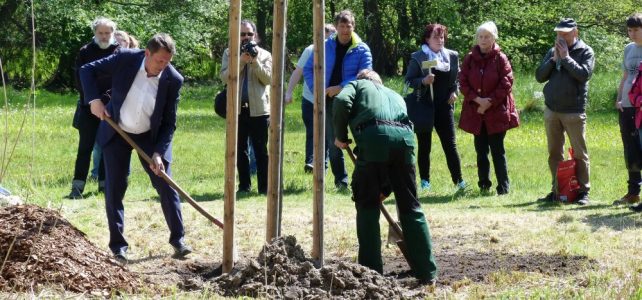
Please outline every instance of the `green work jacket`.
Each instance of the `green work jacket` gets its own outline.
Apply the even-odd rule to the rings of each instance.
[[[369,80],[362,79],[349,82],[334,99],[333,110],[333,122],[336,138],[344,142],[348,140],[348,134],[347,127],[349,126],[357,146],[355,150],[359,161],[370,162],[383,162],[389,160],[390,149],[405,149],[407,163],[414,163],[414,136],[411,123],[408,118],[404,99],[398,94],[382,85],[376,84]]]

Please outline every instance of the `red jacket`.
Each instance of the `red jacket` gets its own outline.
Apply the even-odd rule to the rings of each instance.
[[[518,126],[519,122],[512,95],[513,73],[509,60],[496,43],[490,52],[482,56],[479,46],[475,46],[465,57],[459,75],[460,90],[464,96],[464,100],[459,123],[459,128],[475,135],[480,135],[482,124],[485,124],[488,135],[499,133]],[[490,97],[492,105],[482,115],[477,112],[479,105],[472,100],[478,97]]]

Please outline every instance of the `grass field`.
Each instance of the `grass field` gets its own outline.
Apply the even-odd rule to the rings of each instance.
[[[443,261],[441,272],[447,277],[454,272],[465,275],[438,285],[432,296],[436,298],[545,298],[642,299],[642,215],[610,204],[626,193],[626,172],[616,112],[611,108],[619,78],[619,73],[597,73],[591,82],[591,101],[588,119],[587,137],[591,163],[591,206],[536,203],[536,199],[545,195],[551,189],[542,116],[543,100],[537,94],[543,89],[530,74],[517,74],[514,91],[522,122],[521,127],[508,132],[505,142],[512,193],[503,197],[482,195],[476,185],[476,163],[472,136],[458,130],[457,136],[464,177],[471,186],[463,193],[455,193],[436,134],[432,157],[432,191],[421,193],[421,201],[431,226],[438,262]],[[71,124],[76,98],[73,94],[62,95],[40,92],[36,99],[36,112],[28,111],[24,128],[8,167],[3,169],[2,185],[32,203],[57,209],[101,248],[107,249],[108,235],[102,194],[94,194],[98,184],[90,181],[85,190],[88,197],[83,200],[62,199],[69,192],[78,137]],[[214,88],[207,86],[188,86],[183,90],[174,142],[174,179],[212,214],[222,219],[223,205],[225,122],[213,113]],[[303,172],[304,130],[300,115],[299,96],[295,103],[287,107],[284,168],[283,234],[294,235],[308,253],[312,246],[312,176]],[[126,234],[131,246],[131,258],[171,254],[171,247],[167,244],[168,232],[155,193],[137,160],[133,160],[129,189],[126,196]],[[356,259],[357,247],[353,205],[349,195],[334,190],[331,173],[326,178],[325,229],[325,258]],[[236,200],[237,242],[241,255],[255,256],[264,242],[266,198],[254,193]],[[220,261],[222,257],[222,231],[210,224],[188,205],[184,203],[183,210],[188,242],[196,249],[196,257]],[[7,151],[0,149],[4,164],[17,136],[23,118],[27,93],[9,90],[9,110],[1,112],[0,137],[7,145]],[[557,271],[544,258],[538,268],[520,268],[519,263],[508,269],[494,267],[496,261],[507,262],[506,257],[519,257],[526,261],[535,257],[580,258],[586,261],[580,268]],[[467,276],[467,266],[452,262],[459,257],[487,257],[479,266],[488,266],[482,276]],[[166,294],[187,298],[213,296],[205,293],[181,292],[170,285]],[[391,79],[388,85],[400,91],[401,79]],[[386,257],[398,255],[394,248],[384,248]],[[394,210],[394,202],[387,201],[390,210]]]

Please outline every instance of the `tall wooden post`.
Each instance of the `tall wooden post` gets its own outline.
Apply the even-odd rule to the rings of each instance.
[[[325,169],[324,165],[325,153],[325,48],[324,46],[325,0],[314,0],[313,5],[313,29],[314,51],[314,149],[313,154],[314,158],[313,175],[314,187],[313,228],[313,239],[312,258],[315,260],[318,267],[322,267],[324,262],[323,240],[324,192],[324,177]]]
[[[235,189],[236,185],[236,170],[238,127],[239,80],[240,40],[241,0],[230,0],[229,19],[229,57],[227,91],[226,122],[225,184],[224,191],[224,224],[223,261],[222,268],[224,273],[229,273],[232,269],[234,265],[235,253],[235,214],[234,216],[236,195]]]
[[[268,174],[268,185],[267,190],[268,194],[267,205],[266,232],[266,241],[268,242],[279,235],[280,214],[281,190],[282,167],[281,160],[282,160],[283,102],[284,64],[285,59],[284,54],[285,47],[287,0],[274,0],[272,59],[272,73],[270,113],[269,159]]]

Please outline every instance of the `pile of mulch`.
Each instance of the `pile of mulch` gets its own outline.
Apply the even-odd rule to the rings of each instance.
[[[63,218],[58,212],[31,205],[8,206],[0,209],[0,287],[0,291],[11,292],[24,292],[46,287],[61,288],[68,291],[106,296],[120,292],[134,292],[141,283],[135,276],[113,259],[111,255],[91,244],[83,233]]]
[[[345,299],[399,299],[420,297],[424,296],[419,290],[411,291],[402,286],[393,278],[384,276],[368,268],[357,264],[346,262],[339,262],[335,264],[329,264],[319,269],[315,268],[312,260],[306,257],[304,252],[292,235],[273,239],[271,244],[265,246],[256,259],[246,259],[238,263],[231,272],[213,279],[213,289],[221,295],[234,297],[243,296],[285,299],[318,299],[322,298]]]

